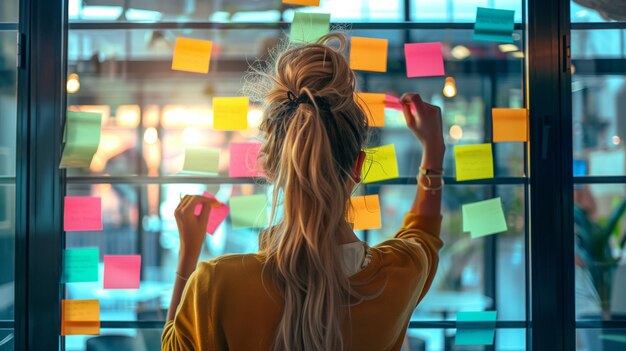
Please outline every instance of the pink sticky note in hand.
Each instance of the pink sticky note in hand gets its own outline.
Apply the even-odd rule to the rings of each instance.
[[[416,77],[441,76],[445,74],[442,52],[442,45],[438,42],[434,42],[432,43],[408,43],[404,46],[406,66],[407,66],[407,77],[411,78]]]
[[[212,235],[219,226],[225,219],[228,216],[230,209],[228,205],[218,202],[220,205],[212,207],[210,212],[208,221],[206,229],[207,233]],[[200,202],[194,209],[194,215],[199,216],[202,210],[203,206]],[[217,199],[211,194],[207,192],[203,192],[203,196],[209,199],[217,201]]]
[[[66,196],[64,199],[64,231],[99,231],[103,230],[101,204],[101,197],[90,197]]]
[[[403,105],[400,99],[400,98],[393,96],[389,95],[385,95],[385,107],[388,108],[402,111],[403,109]],[[411,104],[411,110],[416,111],[415,106]]]
[[[264,175],[258,163],[258,158],[260,153],[261,145],[260,143],[252,142],[243,142],[239,143],[230,143],[230,156],[229,177],[259,177]]]
[[[140,255],[104,255],[104,289],[139,289],[140,285],[141,257]]]

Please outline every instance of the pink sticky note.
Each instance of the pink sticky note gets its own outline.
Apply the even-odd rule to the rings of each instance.
[[[400,98],[389,95],[385,95],[385,107],[388,108],[402,111],[403,107]],[[411,109],[415,112],[415,109],[414,105],[411,105]]]
[[[244,142],[240,143],[230,143],[230,158],[229,177],[258,177],[264,175],[258,163],[258,159],[261,147],[261,143],[251,142]]]
[[[409,43],[404,45],[405,53],[405,57],[407,69],[407,78],[417,77],[440,76],[445,74],[443,60],[441,43],[437,42],[431,43]]]
[[[104,255],[104,289],[139,289],[140,285],[141,257],[140,255]]]
[[[89,197],[67,196],[64,199],[64,231],[99,231],[103,230],[101,204],[101,197]]]
[[[219,206],[212,207],[210,212],[208,221],[206,229],[207,233],[214,234],[215,231],[228,215],[230,210],[229,206],[219,202]],[[202,210],[203,206],[200,202],[194,209],[194,215],[199,216]],[[216,200],[214,196],[208,192],[204,192],[203,196],[212,200]]]

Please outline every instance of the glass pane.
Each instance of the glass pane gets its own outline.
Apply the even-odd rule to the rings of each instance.
[[[90,351],[101,350],[138,351],[152,351],[161,349],[161,339],[162,329],[110,329],[102,328],[100,336],[88,336],[76,335],[65,337],[65,351]]]
[[[15,236],[15,189],[14,185],[7,185],[0,184],[0,320],[12,320],[14,317],[14,305],[15,301],[14,290],[14,268],[15,258],[14,254]]]
[[[575,268],[576,284],[576,314],[579,319],[626,319],[626,300],[624,296],[626,292],[626,184],[578,184],[574,190],[574,199],[575,203],[574,218],[576,241],[576,264]]]
[[[0,23],[5,22],[14,23],[18,23],[18,8],[19,0],[5,0],[0,3]]]
[[[522,1],[516,0],[457,0],[439,1],[417,0],[411,0],[411,17],[412,21],[421,22],[470,22],[472,25],[476,18],[476,7],[482,7],[502,9],[515,11],[515,22],[521,22],[522,16]]]
[[[15,347],[14,330],[10,329],[0,329],[0,350],[7,351],[11,351],[15,349]]]
[[[583,0],[571,0],[570,18],[572,23],[583,22],[606,22],[619,21],[621,22],[626,21],[626,7],[623,2],[617,1],[605,1]]]
[[[522,351],[526,350],[526,331],[523,329],[496,329],[495,334],[494,345],[482,346],[459,346],[455,345],[455,329],[409,329],[407,335],[403,350],[415,351],[513,351]]]
[[[620,351],[626,349],[626,329],[604,329],[600,328],[598,329],[577,329],[576,336],[576,343],[577,347],[576,350],[585,351]]]
[[[13,31],[0,31],[0,127],[0,163],[0,178],[6,176],[15,177],[16,151],[16,144],[17,98],[16,94],[17,88],[16,83],[17,79],[16,68],[16,43],[17,33]]]

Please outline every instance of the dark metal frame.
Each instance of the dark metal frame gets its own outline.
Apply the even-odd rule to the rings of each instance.
[[[233,179],[218,177],[77,177],[66,179],[58,168],[65,103],[64,90],[67,28],[78,30],[105,29],[286,29],[288,24],[247,23],[243,24],[205,23],[67,23],[64,0],[21,0],[20,5],[20,24],[0,23],[0,30],[20,30],[20,58],[18,74],[18,121],[16,191],[16,322],[0,321],[0,328],[16,328],[16,350],[47,350],[63,343],[59,335],[60,303],[62,292],[60,265],[64,238],[61,226],[63,196],[66,184],[123,183],[135,184],[208,183],[254,183],[254,179]],[[593,328],[626,329],[626,321],[574,321],[574,287],[572,191],[573,183],[626,183],[626,176],[572,177],[571,103],[568,52],[570,30],[626,29],[626,22],[569,24],[569,0],[528,0],[527,24],[516,24],[516,29],[525,29],[528,43],[527,90],[531,132],[528,148],[530,178],[521,177],[501,178],[462,183],[481,185],[519,184],[527,188],[527,201],[531,201],[526,226],[532,225],[532,235],[527,237],[527,280],[529,316],[526,321],[497,321],[497,328],[527,329],[528,350],[571,350],[575,348],[575,328]],[[473,29],[472,23],[412,23],[408,21],[392,23],[350,23],[353,29],[431,29]],[[163,321],[102,321],[102,328],[161,328]],[[455,321],[412,321],[409,328],[455,328]],[[608,59],[606,64],[619,72],[626,72],[626,64]],[[415,179],[411,177],[375,184],[415,184]],[[405,0],[405,20],[410,16],[410,1]],[[0,177],[0,184],[11,183],[13,178]],[[456,186],[454,179],[445,178],[448,184]]]

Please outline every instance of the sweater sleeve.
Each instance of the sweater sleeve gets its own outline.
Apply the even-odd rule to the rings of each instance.
[[[205,350],[214,350],[215,340],[214,331],[210,308],[210,297],[209,284],[213,271],[213,265],[203,261],[190,277],[186,285],[179,305],[174,320],[169,321],[165,324],[162,336],[162,351]]]
[[[398,245],[406,251],[416,263],[422,261],[424,253],[429,264],[423,274],[426,274],[426,280],[424,286],[418,298],[418,303],[423,298],[428,291],[431,285],[437,269],[439,258],[439,251],[443,245],[443,243],[439,236],[440,232],[442,216],[422,216],[409,212],[405,217],[402,226],[393,239],[400,239],[405,245]]]

